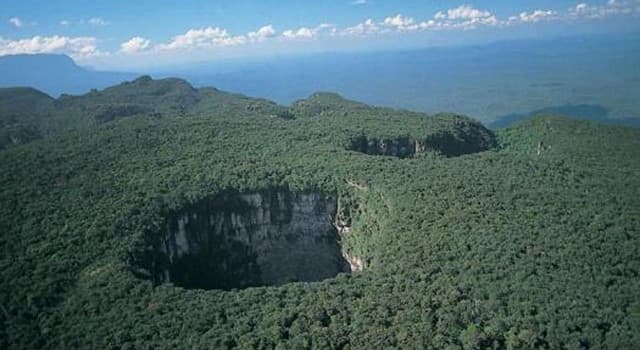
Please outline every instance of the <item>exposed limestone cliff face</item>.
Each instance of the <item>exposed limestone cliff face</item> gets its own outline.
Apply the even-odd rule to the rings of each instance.
[[[187,288],[226,289],[262,285],[277,285],[293,281],[316,281],[332,277],[341,272],[349,272],[353,264],[343,256],[335,223],[337,198],[317,193],[293,193],[286,189],[252,193],[227,193],[199,202],[168,217],[166,224],[166,232],[162,235],[153,276],[157,282],[172,282]]]
[[[363,135],[351,139],[351,148],[349,149],[371,155],[380,155],[393,156],[401,158],[405,158],[413,156],[418,150],[417,142],[407,137],[401,137],[394,139],[387,139],[369,138]]]
[[[496,142],[495,135],[478,122],[466,121],[457,118],[455,124],[450,130],[442,130],[422,138],[418,139],[406,136],[400,136],[392,138],[382,138],[372,137],[365,135],[359,135],[351,138],[351,143],[348,149],[370,155],[376,155],[393,156],[401,158],[409,158],[421,153],[428,152],[436,152],[449,157],[480,152],[488,150],[496,146]]]

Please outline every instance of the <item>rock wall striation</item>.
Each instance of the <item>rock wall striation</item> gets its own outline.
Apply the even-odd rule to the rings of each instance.
[[[318,193],[296,193],[281,189],[250,193],[227,192],[201,201],[168,216],[165,231],[161,236],[153,268],[154,280],[158,283],[169,282],[188,288],[215,289],[226,289],[265,285],[278,285],[294,281],[316,281],[333,277],[339,273],[351,271],[350,263],[344,256],[335,222],[337,197]]]

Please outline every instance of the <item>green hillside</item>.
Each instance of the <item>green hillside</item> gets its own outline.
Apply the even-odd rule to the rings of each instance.
[[[640,130],[555,117],[539,117],[500,131],[497,136],[472,119],[454,115],[429,116],[413,112],[371,107],[322,92],[289,108],[212,89],[193,89],[178,80],[166,80],[157,85],[144,78],[80,97],[63,97],[54,103],[78,111],[78,121],[93,117],[94,107],[108,104],[145,109],[134,118],[116,118],[98,126],[75,130],[0,152],[0,306],[0,348],[133,348],[354,349],[407,348],[472,349],[621,349],[638,347],[640,323],[640,236]],[[162,242],[175,217],[181,226],[197,216],[179,216],[197,207],[216,210],[219,200],[252,193],[322,194],[338,200],[334,221],[345,225],[336,241],[353,269],[326,279],[272,285],[258,280],[217,289],[196,289],[183,282],[170,283],[155,274],[167,263]],[[214,263],[215,276],[233,269],[225,259],[224,266]],[[241,205],[228,201],[226,211]]]
[[[30,88],[0,88],[0,150],[9,146],[26,143],[42,137],[40,126],[44,124],[47,117],[47,113],[52,107],[54,100],[49,96],[37,90]]]
[[[84,95],[63,95],[56,100],[43,93],[31,88],[12,88],[0,89],[0,149],[17,144],[27,143],[35,139],[62,133],[72,130],[84,130],[96,127],[119,118],[140,116],[167,117],[188,116],[205,112],[210,116],[228,115],[240,111],[244,115],[266,115],[286,116],[286,108],[269,101],[251,98],[238,94],[230,93],[211,88],[196,89],[184,80],[175,78],[155,80],[147,76],[143,76],[138,79],[101,90],[94,90]],[[36,133],[38,137],[8,137],[23,129]]]

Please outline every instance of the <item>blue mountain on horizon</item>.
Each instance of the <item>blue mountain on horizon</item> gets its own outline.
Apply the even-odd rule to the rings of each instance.
[[[0,56],[0,87],[31,87],[56,97],[62,94],[82,94],[94,89],[101,89],[128,80],[135,78],[138,74],[117,72],[96,71],[84,68],[76,64],[71,57],[61,54],[23,54],[15,55]]]
[[[369,104],[431,113],[450,112],[467,115],[493,127],[502,127],[539,113],[563,114],[572,117],[592,120],[607,124],[640,125],[640,119],[640,54],[640,36],[628,34],[503,41],[481,45],[372,52],[324,53],[245,60],[194,63],[162,70],[139,72],[156,77],[180,77],[199,87],[213,87],[271,100],[286,106],[317,91],[332,91],[351,99]],[[141,74],[97,71],[79,66],[69,56],[49,54],[0,56],[0,87],[32,87],[55,97],[61,94],[82,94],[94,89],[101,89],[135,78]]]

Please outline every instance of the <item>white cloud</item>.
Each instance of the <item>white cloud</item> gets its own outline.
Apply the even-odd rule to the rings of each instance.
[[[547,21],[552,20],[559,19],[559,16],[557,12],[552,10],[536,10],[529,12],[522,12],[516,16],[510,16],[506,24],[527,23],[536,23],[542,21]]]
[[[241,35],[233,36],[225,29],[217,27],[210,27],[199,29],[192,29],[181,35],[173,37],[171,41],[167,43],[158,45],[154,48],[161,50],[190,49],[197,49],[217,47],[225,47],[242,45],[260,42],[277,38],[279,34],[270,23],[254,31]],[[332,34],[336,32],[335,26],[331,24],[323,23],[315,27],[303,27],[283,31],[280,37],[286,39],[311,39],[322,33],[328,32]]]
[[[341,33],[342,35],[355,36],[362,36],[376,33],[380,31],[380,27],[371,19],[364,20],[365,21],[354,26],[348,27],[342,30]]]
[[[16,27],[17,28],[19,28],[23,26],[23,23],[21,19],[17,17],[13,17],[9,19],[9,23]]]
[[[442,23],[438,21],[432,20],[421,22],[418,25],[421,30],[434,30],[439,29],[442,27]]]
[[[372,34],[382,34],[392,32],[407,32],[432,30],[459,29],[465,30],[472,29],[482,25],[487,26],[497,26],[502,23],[494,14],[486,10],[477,9],[468,5],[463,5],[458,7],[438,12],[431,19],[419,22],[413,18],[399,14],[384,18],[382,22],[377,23],[370,19],[364,22],[351,27],[347,27],[340,32],[342,35],[355,36],[360,36]],[[535,16],[541,15],[536,13]]]
[[[150,47],[150,40],[140,37],[134,37],[129,40],[125,42],[120,45],[120,51],[127,54],[133,54],[141,52],[145,50]]]
[[[435,14],[432,21],[422,22],[419,26],[423,29],[464,29],[462,30],[475,29],[478,25],[492,26],[496,26],[500,24],[500,22],[494,14],[487,10],[483,10],[475,8],[469,5],[461,5],[461,6],[444,11],[440,11]]]
[[[337,35],[337,30],[335,25],[327,23],[322,23],[317,26],[312,28],[306,27],[301,27],[297,29],[292,29],[286,30],[282,33],[282,37],[286,39],[311,39],[316,37],[321,34],[328,32],[332,35]]]
[[[158,48],[162,50],[188,49],[199,48],[209,48],[219,46],[234,46],[244,44],[247,40],[245,36],[232,36],[224,29],[217,27],[205,27],[207,28],[195,29],[191,29],[184,34],[176,36],[167,44],[158,45]]]
[[[590,5],[586,3],[581,3],[572,8],[568,12],[562,13],[549,9],[534,9],[529,12],[525,11],[509,17],[505,20],[500,19],[489,10],[476,8],[470,5],[464,5],[436,12],[432,18],[424,21],[418,21],[411,17],[400,14],[384,18],[381,22],[376,22],[371,19],[353,26],[342,29],[339,34],[347,36],[360,36],[393,32],[432,31],[439,30],[471,30],[482,26],[495,27],[506,27],[517,24],[546,22],[580,18],[602,18],[615,15],[636,15],[640,17],[640,0],[609,0],[603,5]]]
[[[247,35],[248,39],[253,42],[261,42],[268,39],[273,37],[276,35],[276,31],[272,25],[267,25],[258,29],[257,31],[253,32],[249,32]]]
[[[414,19],[410,17],[405,17],[400,14],[398,14],[395,16],[384,18],[383,25],[388,27],[392,27],[400,31],[409,31],[418,29],[420,27],[414,23]]]
[[[384,19],[379,25],[401,32],[454,29],[464,29],[462,30],[474,29],[480,25],[491,26],[496,26],[501,23],[496,16],[489,11],[477,9],[467,5],[463,5],[456,8],[449,9],[445,11],[439,11],[434,15],[432,19],[420,22],[415,21],[413,18],[398,14]],[[361,27],[354,27],[349,31],[355,33],[363,32],[365,28]]]
[[[569,17],[575,19],[585,18],[586,19],[599,19],[617,16],[633,15],[640,16],[640,0],[609,0],[605,5],[592,5],[585,3],[580,3],[569,9]]]
[[[445,12],[440,11],[435,14],[434,18],[442,20],[442,19],[457,20],[470,20],[482,18],[486,18],[492,16],[492,15],[489,11],[476,9],[469,5],[462,5],[456,8],[449,9]]]
[[[40,36],[35,36],[31,38],[15,40],[0,38],[0,55],[21,54],[54,53],[63,53],[68,54],[74,58],[80,60],[105,54],[98,50],[96,44],[96,38],[92,37],[77,37],[55,36],[46,37]]]
[[[152,46],[148,39],[136,36],[120,44],[119,53],[130,54],[153,51],[203,49],[247,45],[266,41],[307,40],[337,36],[363,36],[426,31],[453,30],[470,30],[480,27],[497,27],[507,31],[510,26],[528,23],[532,24],[555,21],[571,21],[606,18],[616,16],[640,16],[640,0],[599,0],[599,3],[585,2],[560,12],[549,9],[531,9],[500,19],[491,11],[464,5],[436,12],[432,17],[422,20],[399,14],[376,20],[370,18],[358,24],[339,28],[332,24],[324,23],[314,26],[304,26],[278,32],[271,23],[241,35],[233,35],[223,28],[209,26],[202,28],[191,29],[164,42]],[[97,49],[95,37],[36,36],[28,39],[14,40],[0,38],[0,54],[53,52],[66,53],[77,59],[84,59],[108,54]],[[69,26],[73,24],[86,24],[98,26],[110,24],[101,18],[95,17],[90,19],[69,21],[65,19],[59,22],[61,26]],[[31,25],[14,16],[8,21],[16,27]],[[357,5],[368,4],[367,0],[351,0],[350,4]]]
[[[302,27],[296,30],[288,30],[284,31],[282,35],[286,38],[289,39],[308,38],[312,38],[314,35],[313,31],[309,28],[305,27]]]
[[[88,20],[88,23],[95,26],[105,26],[110,24],[109,22],[104,20],[104,19],[97,17],[93,17]]]
[[[328,23],[321,23],[313,29],[315,35],[316,34],[317,35],[322,33],[327,32],[331,35],[334,36],[338,34],[338,30],[336,26],[336,25]]]

